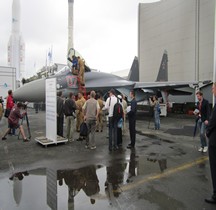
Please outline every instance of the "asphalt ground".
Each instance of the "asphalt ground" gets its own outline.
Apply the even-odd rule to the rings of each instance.
[[[136,127],[137,131],[136,147],[133,151],[126,148],[129,141],[129,132],[127,128],[123,138],[123,147],[117,151],[109,152],[108,145],[107,130],[96,134],[96,142],[97,148],[94,150],[89,150],[85,148],[85,142],[75,141],[64,144],[52,145],[45,147],[37,143],[34,139],[36,137],[45,135],[45,112],[40,111],[37,115],[33,110],[29,109],[28,114],[32,139],[29,143],[18,140],[17,136],[8,136],[7,141],[0,141],[0,210],[26,209],[105,209],[172,210],[176,209],[203,210],[211,210],[216,209],[215,205],[205,203],[204,198],[211,196],[212,190],[208,154],[198,152],[199,142],[199,136],[193,137],[194,118],[186,115],[173,115],[161,118],[161,128],[158,132],[154,130],[153,120],[148,116],[139,114]],[[95,170],[97,180],[94,185],[99,187],[92,187],[87,194],[86,188],[87,182],[90,176],[93,184],[92,165]],[[7,127],[6,119],[3,118],[0,124],[0,134],[2,137],[3,132]],[[50,198],[51,191],[50,185],[55,186],[54,193],[57,196]],[[18,182],[15,178],[22,173],[22,178]],[[22,121],[27,134],[26,125],[26,121]],[[75,137],[78,138],[79,133],[75,133]],[[51,180],[50,173],[54,174]],[[63,184],[59,181],[63,180]]]

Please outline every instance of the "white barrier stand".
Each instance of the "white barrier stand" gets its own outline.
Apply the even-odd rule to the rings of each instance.
[[[52,78],[50,79],[46,79],[46,138],[45,136],[37,137],[35,139],[37,142],[45,146],[52,144],[56,144],[66,142],[64,143],[68,142],[68,139],[58,136],[57,135],[57,99],[56,82],[56,78]]]

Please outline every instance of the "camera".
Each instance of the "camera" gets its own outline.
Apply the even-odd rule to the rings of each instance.
[[[26,103],[22,103],[22,106],[25,111],[27,108],[28,102],[24,102]]]
[[[22,102],[18,102],[17,105],[19,108],[23,108],[25,111],[27,109],[27,105],[28,103],[27,102],[23,103]]]
[[[153,102],[153,96],[150,96],[149,99],[150,100]]]
[[[27,109],[27,103],[26,105],[24,102],[23,107],[24,110]]]

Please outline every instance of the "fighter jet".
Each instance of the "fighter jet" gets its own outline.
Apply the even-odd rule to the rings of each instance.
[[[99,91],[105,94],[108,91],[113,87],[117,93],[122,93],[129,98],[129,94],[130,90],[134,90],[136,94],[136,100],[140,101],[148,99],[149,95],[156,94],[161,91],[166,91],[168,94],[177,95],[191,94],[192,93],[175,90],[179,88],[186,87],[193,85],[197,85],[197,82],[168,82],[168,60],[167,51],[164,51],[156,82],[138,82],[139,76],[138,64],[138,60],[135,56],[135,58],[132,65],[127,79],[122,78],[118,76],[112,74],[100,72],[95,72],[88,69],[85,73],[85,86],[81,86],[79,83],[79,79],[77,75],[73,75],[70,67],[66,66],[54,75],[48,78],[56,78],[57,84],[57,91],[63,91],[63,96],[68,97],[70,91],[76,94],[80,91],[88,93],[92,90]],[[14,99],[18,101],[41,102],[45,101],[45,82],[47,78],[42,78],[28,83],[14,91]]]

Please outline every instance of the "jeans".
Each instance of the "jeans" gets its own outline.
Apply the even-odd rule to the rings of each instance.
[[[109,147],[110,151],[112,149],[112,145],[114,144],[114,148],[117,148],[117,122],[113,121],[113,117],[109,117]]]
[[[155,127],[156,131],[158,129],[159,131],[160,127],[160,115],[157,109],[156,111],[155,109],[154,114]]]
[[[198,121],[198,125],[200,130],[200,135],[201,147],[203,148],[207,146],[207,143],[205,135],[206,126],[204,122],[201,121],[201,117]]]

